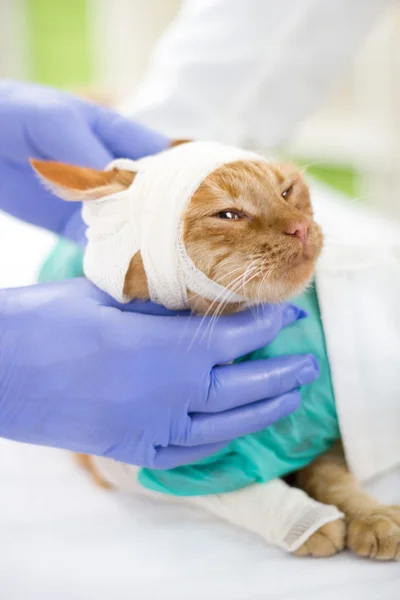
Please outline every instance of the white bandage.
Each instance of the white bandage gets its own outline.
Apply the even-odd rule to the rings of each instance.
[[[95,467],[104,479],[117,489],[127,493],[140,493],[153,496],[159,496],[171,501],[194,505],[215,515],[236,526],[261,536],[267,543],[277,546],[288,552],[294,552],[319,529],[328,523],[345,517],[335,506],[323,504],[314,500],[303,491],[289,486],[282,479],[276,479],[266,483],[254,484],[233,492],[213,495],[182,497],[156,493],[140,486],[137,478],[140,468],[101,457],[92,457]]]
[[[224,164],[242,160],[262,161],[266,160],[256,154],[214,142],[199,141],[183,144],[153,156],[134,161],[123,159],[114,161],[107,169],[116,167],[137,173],[131,186],[122,192],[97,200],[84,201],[82,212],[83,219],[88,226],[87,234],[88,244],[84,259],[84,271],[87,278],[118,301],[125,302],[129,300],[123,293],[125,280],[131,259],[140,250],[146,274],[151,300],[172,309],[181,309],[187,306],[187,289],[209,300],[220,299],[227,289],[211,280],[195,266],[186,252],[182,237],[183,215],[192,196],[208,175]],[[244,298],[231,294],[230,301],[241,302]]]
[[[267,483],[255,484],[230,493],[197,497],[191,499],[194,504],[209,511],[234,525],[261,536],[267,543],[279,547],[288,552],[295,552],[319,529],[325,524],[343,518],[343,514],[334,506],[323,504],[314,500],[303,491],[289,486],[282,479],[276,479]]]

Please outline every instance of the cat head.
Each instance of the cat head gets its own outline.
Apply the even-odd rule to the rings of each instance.
[[[210,279],[227,289],[227,293],[213,304],[213,309],[228,312],[238,308],[238,304],[232,301],[233,293],[240,295],[249,305],[264,302],[282,302],[300,293],[309,282],[322,247],[322,232],[314,220],[308,187],[301,172],[291,165],[260,160],[240,160],[222,165],[206,177],[196,189],[184,211],[182,236],[186,252],[196,267]],[[118,168],[107,171],[101,171],[53,162],[32,160],[32,165],[46,185],[59,196],[67,200],[90,202],[126,190],[134,181],[136,173]],[[125,278],[124,295],[129,298],[149,299],[147,280],[140,251],[131,257]],[[207,312],[212,302],[188,291],[189,306],[198,313]],[[168,211],[168,197],[162,210]]]

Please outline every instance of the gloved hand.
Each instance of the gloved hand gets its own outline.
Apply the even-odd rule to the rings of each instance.
[[[85,242],[85,228],[80,215],[80,207],[73,203],[64,202],[48,192],[38,181],[28,161],[29,157],[61,161],[82,166],[103,169],[113,158],[122,157],[134,159],[163,150],[170,144],[166,138],[135,123],[110,110],[82,100],[54,89],[18,82],[2,81],[0,85],[0,208],[23,220],[45,228],[79,243]]]
[[[206,331],[208,321],[194,316],[165,316],[165,309],[147,303],[133,302],[121,311],[119,305],[84,279],[0,291],[0,437],[109,457],[128,463],[155,468],[169,468],[197,460],[221,448],[228,440],[262,429],[296,409],[301,399],[296,388],[315,379],[318,373],[315,358],[305,355],[219,366],[266,344],[284,327],[304,315],[291,305],[258,307],[257,313],[248,312],[221,318]]]

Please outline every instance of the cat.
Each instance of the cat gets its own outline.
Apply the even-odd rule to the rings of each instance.
[[[291,165],[271,162],[237,161],[220,167],[207,176],[195,192],[184,214],[183,237],[187,253],[196,266],[212,280],[240,293],[251,304],[266,302],[274,303],[287,300],[301,292],[310,282],[323,245],[323,234],[314,219],[309,190],[302,173]],[[280,479],[273,482],[285,498],[304,492],[318,503],[335,506],[344,514],[319,527],[293,551],[298,556],[324,557],[333,555],[346,547],[362,556],[383,560],[400,559],[400,508],[382,505],[364,492],[347,467],[342,446],[339,439],[332,448],[306,467],[292,475],[293,488]],[[89,201],[129,188],[135,177],[135,173],[118,169],[104,172],[43,161],[32,161],[32,165],[48,186],[63,199]],[[263,532],[265,516],[270,510],[268,492],[270,484],[253,486],[226,494],[179,499],[206,509],[232,523],[259,534],[271,541],[271,533]],[[139,251],[131,259],[124,286],[124,294],[127,298],[149,300],[149,290],[142,258]],[[189,292],[189,309],[198,314],[227,314],[242,309],[243,305],[222,298],[220,302],[211,301]],[[110,488],[110,480],[104,477],[95,458],[78,454],[79,463],[88,470],[99,485]],[[127,476],[135,479],[137,468],[126,467]],[[279,516],[284,518],[286,509],[283,502],[279,507]]]

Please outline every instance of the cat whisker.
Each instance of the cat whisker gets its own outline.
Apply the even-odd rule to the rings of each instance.
[[[216,278],[215,282],[220,284],[222,285],[223,280],[229,277],[231,277],[232,274],[238,271],[243,269],[243,267],[241,264],[240,266],[236,268],[222,276],[217,280]],[[191,295],[191,300],[201,297],[202,296],[198,293]]]
[[[302,164],[298,165],[299,170],[304,173],[306,171],[310,168],[314,166],[326,165],[330,165],[329,161],[323,160],[317,160],[319,161],[308,162],[310,163]]]
[[[241,279],[243,275],[241,273],[237,278],[233,280],[230,285],[231,287],[221,291],[221,292],[214,300],[210,305],[207,310],[200,322],[199,326],[196,331],[194,335],[191,343],[189,348],[191,348],[196,339],[199,332],[205,320],[210,314],[215,305],[219,302],[223,303],[224,299],[224,295],[227,294],[231,298],[235,295],[236,291],[236,283]],[[210,323],[209,322],[206,328],[201,339],[203,339],[207,333]],[[239,269],[236,269],[232,271],[233,273]],[[251,266],[251,262],[249,266]]]
[[[264,265],[260,265],[259,275],[261,278],[257,287],[256,302],[254,303],[250,306],[250,310],[258,317],[259,317],[259,308],[262,303],[261,300],[261,292],[263,284],[264,283],[266,278],[270,275],[272,271],[271,267],[267,270],[265,272],[263,276],[262,274]]]
[[[205,318],[209,316],[214,307],[217,305],[216,313],[218,313],[220,307],[224,308],[229,302],[240,288],[242,284],[240,280],[243,276],[241,273],[234,281],[230,283],[230,287],[220,293],[211,304],[205,314],[196,332],[192,341],[192,345],[196,338],[199,331],[203,324]],[[210,320],[203,334],[202,339],[204,339],[208,332],[211,327],[214,320],[214,316]],[[251,263],[247,268],[247,270],[251,269],[252,270],[256,268]]]
[[[271,266],[270,268],[266,270],[264,275],[260,281],[258,286],[257,293],[257,305],[258,307],[261,303],[261,298],[262,288],[265,281],[270,275],[272,271],[272,270]]]
[[[222,285],[223,280],[224,280],[229,277],[231,277],[232,274],[238,271],[243,269],[243,267],[241,264],[240,266],[236,268],[222,276],[217,280],[216,278],[215,282],[220,284]],[[198,293],[191,295],[191,300],[201,297],[202,296]]]
[[[233,297],[245,284],[245,278],[247,274],[252,272],[256,270],[257,266],[258,265],[252,264],[256,261],[249,264],[244,273],[240,275],[231,283],[229,288],[227,288],[221,296],[221,298],[217,298],[210,307],[210,310],[217,301],[218,303],[217,308],[210,321],[209,326],[211,326],[216,317],[223,311],[227,304],[231,301]],[[207,331],[206,329],[205,333],[206,335]]]
[[[212,330],[217,320],[221,315],[226,306],[230,302],[231,298],[227,298],[225,302],[221,304],[215,314],[213,315],[211,328],[210,335],[211,337]],[[249,283],[259,275],[259,271],[258,270],[252,274],[251,277],[249,277],[245,283],[247,284]],[[252,307],[250,307],[251,311]]]
[[[244,281],[238,281],[234,289],[231,288],[231,293],[221,302],[213,316],[210,322],[210,341],[211,339],[213,330],[216,322],[225,308],[231,300],[234,294],[251,281],[258,276],[259,272],[259,265],[257,264],[250,269],[249,266],[243,276]],[[246,281],[246,275],[251,276]]]
[[[219,300],[216,298],[210,306],[202,317],[202,319],[193,337],[191,344],[189,345],[189,349],[191,348],[197,336],[197,334],[201,327],[204,320],[210,312],[215,302]],[[234,269],[219,279],[221,280],[216,282],[220,284],[224,278],[230,277],[234,273],[244,268],[241,264],[240,266]],[[195,313],[191,312],[188,318],[187,322],[187,326],[189,326],[190,322],[193,317],[196,318],[197,316]],[[194,300],[202,296],[198,293],[191,295],[190,300]],[[190,310],[190,306],[186,307]],[[188,299],[187,303],[188,305],[189,301]]]

